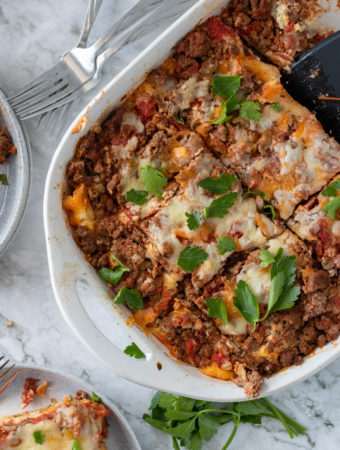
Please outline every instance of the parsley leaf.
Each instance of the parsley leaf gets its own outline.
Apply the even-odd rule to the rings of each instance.
[[[145,355],[133,341],[132,344],[131,344],[125,348],[124,353],[132,357],[136,357],[134,358],[139,359],[145,358]]]
[[[91,400],[98,403],[102,403],[102,399],[98,396],[95,394],[96,393],[92,391],[91,398]]]
[[[255,190],[248,188],[248,190],[243,194],[244,196],[251,195],[257,195],[261,196],[267,201],[269,200],[266,193],[264,191],[256,190]]]
[[[240,112],[240,116],[248,120],[260,121],[262,114],[259,112],[261,109],[260,103],[251,101],[243,100],[241,104]]]
[[[231,252],[232,251],[236,248],[236,244],[235,243],[230,237],[226,236],[221,236],[221,237],[217,239],[217,247],[219,254],[223,255],[224,254],[227,252]]]
[[[231,192],[227,194],[225,194],[212,201],[210,205],[206,208],[206,217],[208,218],[212,217],[223,218],[227,213],[229,208],[232,207],[235,202],[237,196],[237,192]]]
[[[294,285],[295,286],[293,286],[286,288],[277,301],[273,306],[270,312],[272,313],[276,312],[280,310],[287,309],[293,307],[295,302],[298,298],[300,296],[301,290],[300,286]]]
[[[236,295],[234,298],[234,305],[236,308],[245,319],[246,321],[250,323],[255,327],[257,322],[259,319],[259,305],[256,296],[252,292],[248,284],[244,280],[240,280],[237,285],[234,291]]]
[[[35,443],[42,445],[44,443],[45,439],[45,434],[41,431],[39,430],[32,433]]]
[[[330,197],[335,197],[337,192],[335,191],[340,190],[340,179],[334,182],[330,183],[322,192],[322,195]]]
[[[9,185],[7,175],[5,174],[0,174],[0,183],[1,183],[6,186],[8,186]]]
[[[331,219],[334,220],[336,219],[336,212],[340,207],[340,196],[336,197],[325,205],[323,208],[323,211],[326,212]]]
[[[176,116],[173,116],[173,119],[177,122],[184,125],[184,123],[183,119],[181,119],[178,115],[174,115]]]
[[[223,301],[219,298],[207,298],[206,300],[206,304],[208,309],[209,315],[213,318],[220,318],[224,324],[228,324],[228,317],[226,307]]]
[[[209,177],[202,180],[198,183],[200,187],[210,192],[212,192],[216,194],[222,194],[226,192],[230,189],[231,184],[238,181],[238,180],[234,175],[228,174],[219,174],[219,178],[213,178]]]
[[[270,104],[270,107],[275,110],[275,111],[279,113],[280,111],[281,113],[281,107],[280,103],[274,103]]]
[[[234,426],[228,439],[224,446],[223,450],[230,446],[240,423],[252,423],[261,424],[262,419],[272,418],[281,422],[291,438],[299,434],[305,434],[307,430],[265,398],[243,402],[216,404],[210,402],[172,395],[159,392],[153,398],[150,405],[151,415],[144,414],[142,419],[152,426],[171,436],[174,450],[180,450],[180,445],[190,450],[202,450],[202,441],[209,441],[217,433],[219,426],[232,421]]]
[[[147,165],[141,169],[141,179],[144,185],[148,192],[152,194],[161,199],[163,190],[166,185],[167,185],[168,181],[167,179],[160,169],[156,169],[148,165]]]
[[[139,291],[134,289],[129,289],[124,286],[123,286],[113,301],[114,303],[121,304],[125,304],[131,309],[134,311],[138,311],[140,309],[144,306],[142,297]]]
[[[270,204],[263,206],[263,213],[268,216],[274,219],[276,216],[275,210],[272,205],[268,205]]]
[[[208,258],[208,253],[198,247],[192,247],[188,246],[180,253],[177,264],[185,271],[188,272],[192,272],[201,264]]]
[[[185,213],[188,219],[187,220],[187,225],[190,230],[192,230],[196,229],[201,225],[202,225],[204,219],[202,213],[198,212],[199,213],[195,213],[189,214],[191,213]]]
[[[81,447],[76,438],[72,438],[73,442],[72,450],[82,450]]]
[[[276,261],[274,257],[271,255],[267,249],[261,249],[259,258],[262,262],[259,266],[265,268],[272,264]]]
[[[123,273],[131,271],[127,267],[116,258],[114,254],[111,254],[110,257],[115,260],[118,264],[119,265],[111,269],[105,267],[99,270],[98,273],[103,280],[110,283],[110,284],[117,285],[120,280],[123,274]]]
[[[148,192],[139,190],[132,189],[128,191],[126,197],[127,201],[130,202],[134,203],[140,206],[144,205],[147,201]]]
[[[212,80],[212,85],[211,92],[220,96],[224,98],[229,98],[230,96],[238,91],[241,85],[241,77],[238,75],[234,75],[232,76],[214,76]]]
[[[223,101],[221,105],[222,107],[221,113],[219,117],[219,118],[212,122],[210,123],[213,124],[222,124],[226,122],[232,118],[234,116],[230,115],[227,115],[241,108],[235,93],[233,93],[227,101]]]

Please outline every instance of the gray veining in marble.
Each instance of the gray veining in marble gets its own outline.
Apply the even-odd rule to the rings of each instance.
[[[43,233],[42,208],[44,182],[50,160],[58,141],[52,134],[51,125],[44,119],[37,129],[37,119],[26,122],[32,148],[33,160],[33,184],[28,207],[21,227],[14,242],[0,261],[0,353],[5,353],[16,361],[60,369],[82,378],[108,395],[119,407],[129,421],[139,440],[143,449],[171,449],[170,439],[147,425],[141,418],[149,404],[153,391],[128,382],[107,371],[78,341],[62,318],[54,300],[49,279]],[[0,84],[6,92],[13,92],[53,64],[61,54],[74,44],[82,24],[82,20],[86,6],[86,0],[0,0]],[[291,441],[280,424],[266,420],[262,426],[242,425],[231,448],[259,450],[282,449],[339,449],[340,431],[338,424],[340,417],[340,381],[340,359],[317,375],[294,388],[272,398],[308,428],[308,435]],[[133,47],[114,58],[106,68],[102,86],[129,60],[143,48],[144,43],[138,42]],[[97,35],[112,21],[117,13],[133,2],[129,0],[105,0]],[[203,448],[219,450],[224,442],[226,433],[230,433],[230,425],[225,425],[214,440]],[[67,116],[70,121],[77,111],[71,110]],[[80,101],[80,107],[88,103],[85,98]],[[5,327],[9,320],[14,322],[11,328]]]

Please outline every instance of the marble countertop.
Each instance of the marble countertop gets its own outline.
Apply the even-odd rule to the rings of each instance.
[[[54,299],[49,279],[43,229],[42,206],[45,176],[52,156],[62,132],[76,114],[80,107],[88,103],[85,97],[78,106],[66,109],[60,116],[67,118],[57,128],[47,117],[40,121],[33,119],[25,122],[32,148],[33,164],[32,189],[23,222],[14,242],[0,260],[0,352],[19,362],[50,368],[56,368],[82,378],[114,401],[130,423],[143,449],[172,449],[170,439],[143,422],[142,416],[147,410],[153,391],[121,379],[108,371],[79,342],[62,318]],[[43,0],[2,0],[0,4],[0,83],[5,92],[13,92],[54,64],[62,53],[74,45],[79,34],[87,2],[83,0]],[[340,418],[339,404],[340,400],[340,359],[318,374],[299,385],[271,399],[308,428],[308,434],[291,441],[280,424],[267,420],[260,426],[242,425],[231,447],[245,449],[250,443],[252,450],[286,449],[339,449],[340,429],[337,425]],[[152,39],[152,35],[113,58],[106,68],[101,84],[103,85],[143,48],[145,42]],[[108,26],[115,18],[117,14],[134,1],[129,0],[104,1],[99,28]],[[231,425],[224,425],[218,434],[204,449],[221,449]],[[7,327],[8,320],[13,322],[12,327]]]

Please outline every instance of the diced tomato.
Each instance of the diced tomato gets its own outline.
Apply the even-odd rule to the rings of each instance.
[[[294,26],[294,22],[293,21],[289,23],[285,30],[285,31],[289,32],[293,30]]]
[[[141,116],[143,121],[145,122],[147,120],[152,116],[155,111],[155,104],[154,99],[150,96],[145,94],[140,96],[136,99],[136,105],[138,112]]]
[[[209,28],[210,34],[210,38],[213,40],[221,40],[224,36],[229,35],[233,35],[233,37],[236,33],[231,29],[225,25],[223,23],[220,18],[216,17],[211,17],[207,20],[207,24]]]
[[[188,355],[193,356],[191,355],[195,352],[195,348],[196,350],[198,344],[197,343],[194,339],[190,339],[186,344],[185,348]]]
[[[130,220],[133,220],[133,215],[128,207],[125,207],[124,212],[125,210],[126,215],[128,216]]]
[[[212,361],[214,361],[220,368],[225,358],[224,354],[220,351],[216,351],[218,352],[214,352],[211,357]]]
[[[323,243],[323,244],[327,244],[329,242],[330,238],[329,233],[323,228],[322,227],[318,234],[319,239],[320,238]]]
[[[181,326],[186,322],[189,320],[189,316],[185,315],[180,316],[171,321],[172,326],[176,328]]]

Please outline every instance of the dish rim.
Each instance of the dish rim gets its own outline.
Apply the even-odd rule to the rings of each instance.
[[[64,180],[60,172],[60,167],[64,167],[73,154],[76,141],[87,132],[89,128],[99,121],[108,109],[113,110],[119,103],[119,99],[133,88],[136,81],[130,73],[138,65],[146,64],[148,67],[144,74],[154,67],[155,56],[151,53],[158,51],[157,45],[162,45],[169,38],[165,45],[169,50],[178,40],[198,22],[217,12],[228,3],[224,0],[216,0],[213,9],[207,0],[199,0],[193,7],[165,31],[103,89],[79,114],[66,132],[55,153],[47,175],[44,198],[44,222],[49,268],[55,298],[64,317],[74,331],[89,350],[105,365],[120,376],[149,387],[199,399],[217,401],[239,401],[246,400],[243,390],[232,383],[206,376],[197,369],[174,361],[163,353],[160,343],[156,345],[135,326],[128,329],[134,340],[142,349],[146,348],[146,361],[142,362],[128,357],[103,335],[87,315],[82,309],[73,285],[77,279],[86,276],[97,296],[112,299],[108,289],[95,273],[94,269],[85,260],[81,251],[74,241],[66,224],[66,216],[62,213],[63,218],[56,216],[56,210],[61,208],[62,187]],[[315,351],[312,355],[305,358],[301,366],[292,366],[266,379],[260,393],[260,397],[279,392],[300,382],[316,373],[340,355],[340,338]],[[75,137],[71,133],[84,116],[89,116],[84,129]],[[70,254],[72,263],[67,266],[72,273],[66,273],[64,263],[54,257],[59,254],[65,261]],[[124,84],[124,76],[131,80],[130,88],[120,91],[118,86]],[[166,370],[159,372],[155,371],[156,360],[160,361]],[[125,321],[116,318],[127,333]],[[171,38],[176,33],[176,39],[170,46]],[[115,312],[121,314],[117,309],[117,305],[113,305]],[[144,77],[137,76],[138,84]],[[114,93],[116,86],[120,95]],[[104,102],[111,96],[110,103]],[[60,202],[56,209],[55,201]],[[109,348],[115,353],[110,355]],[[94,113],[98,108],[101,113]],[[58,226],[63,228],[62,233]]]

